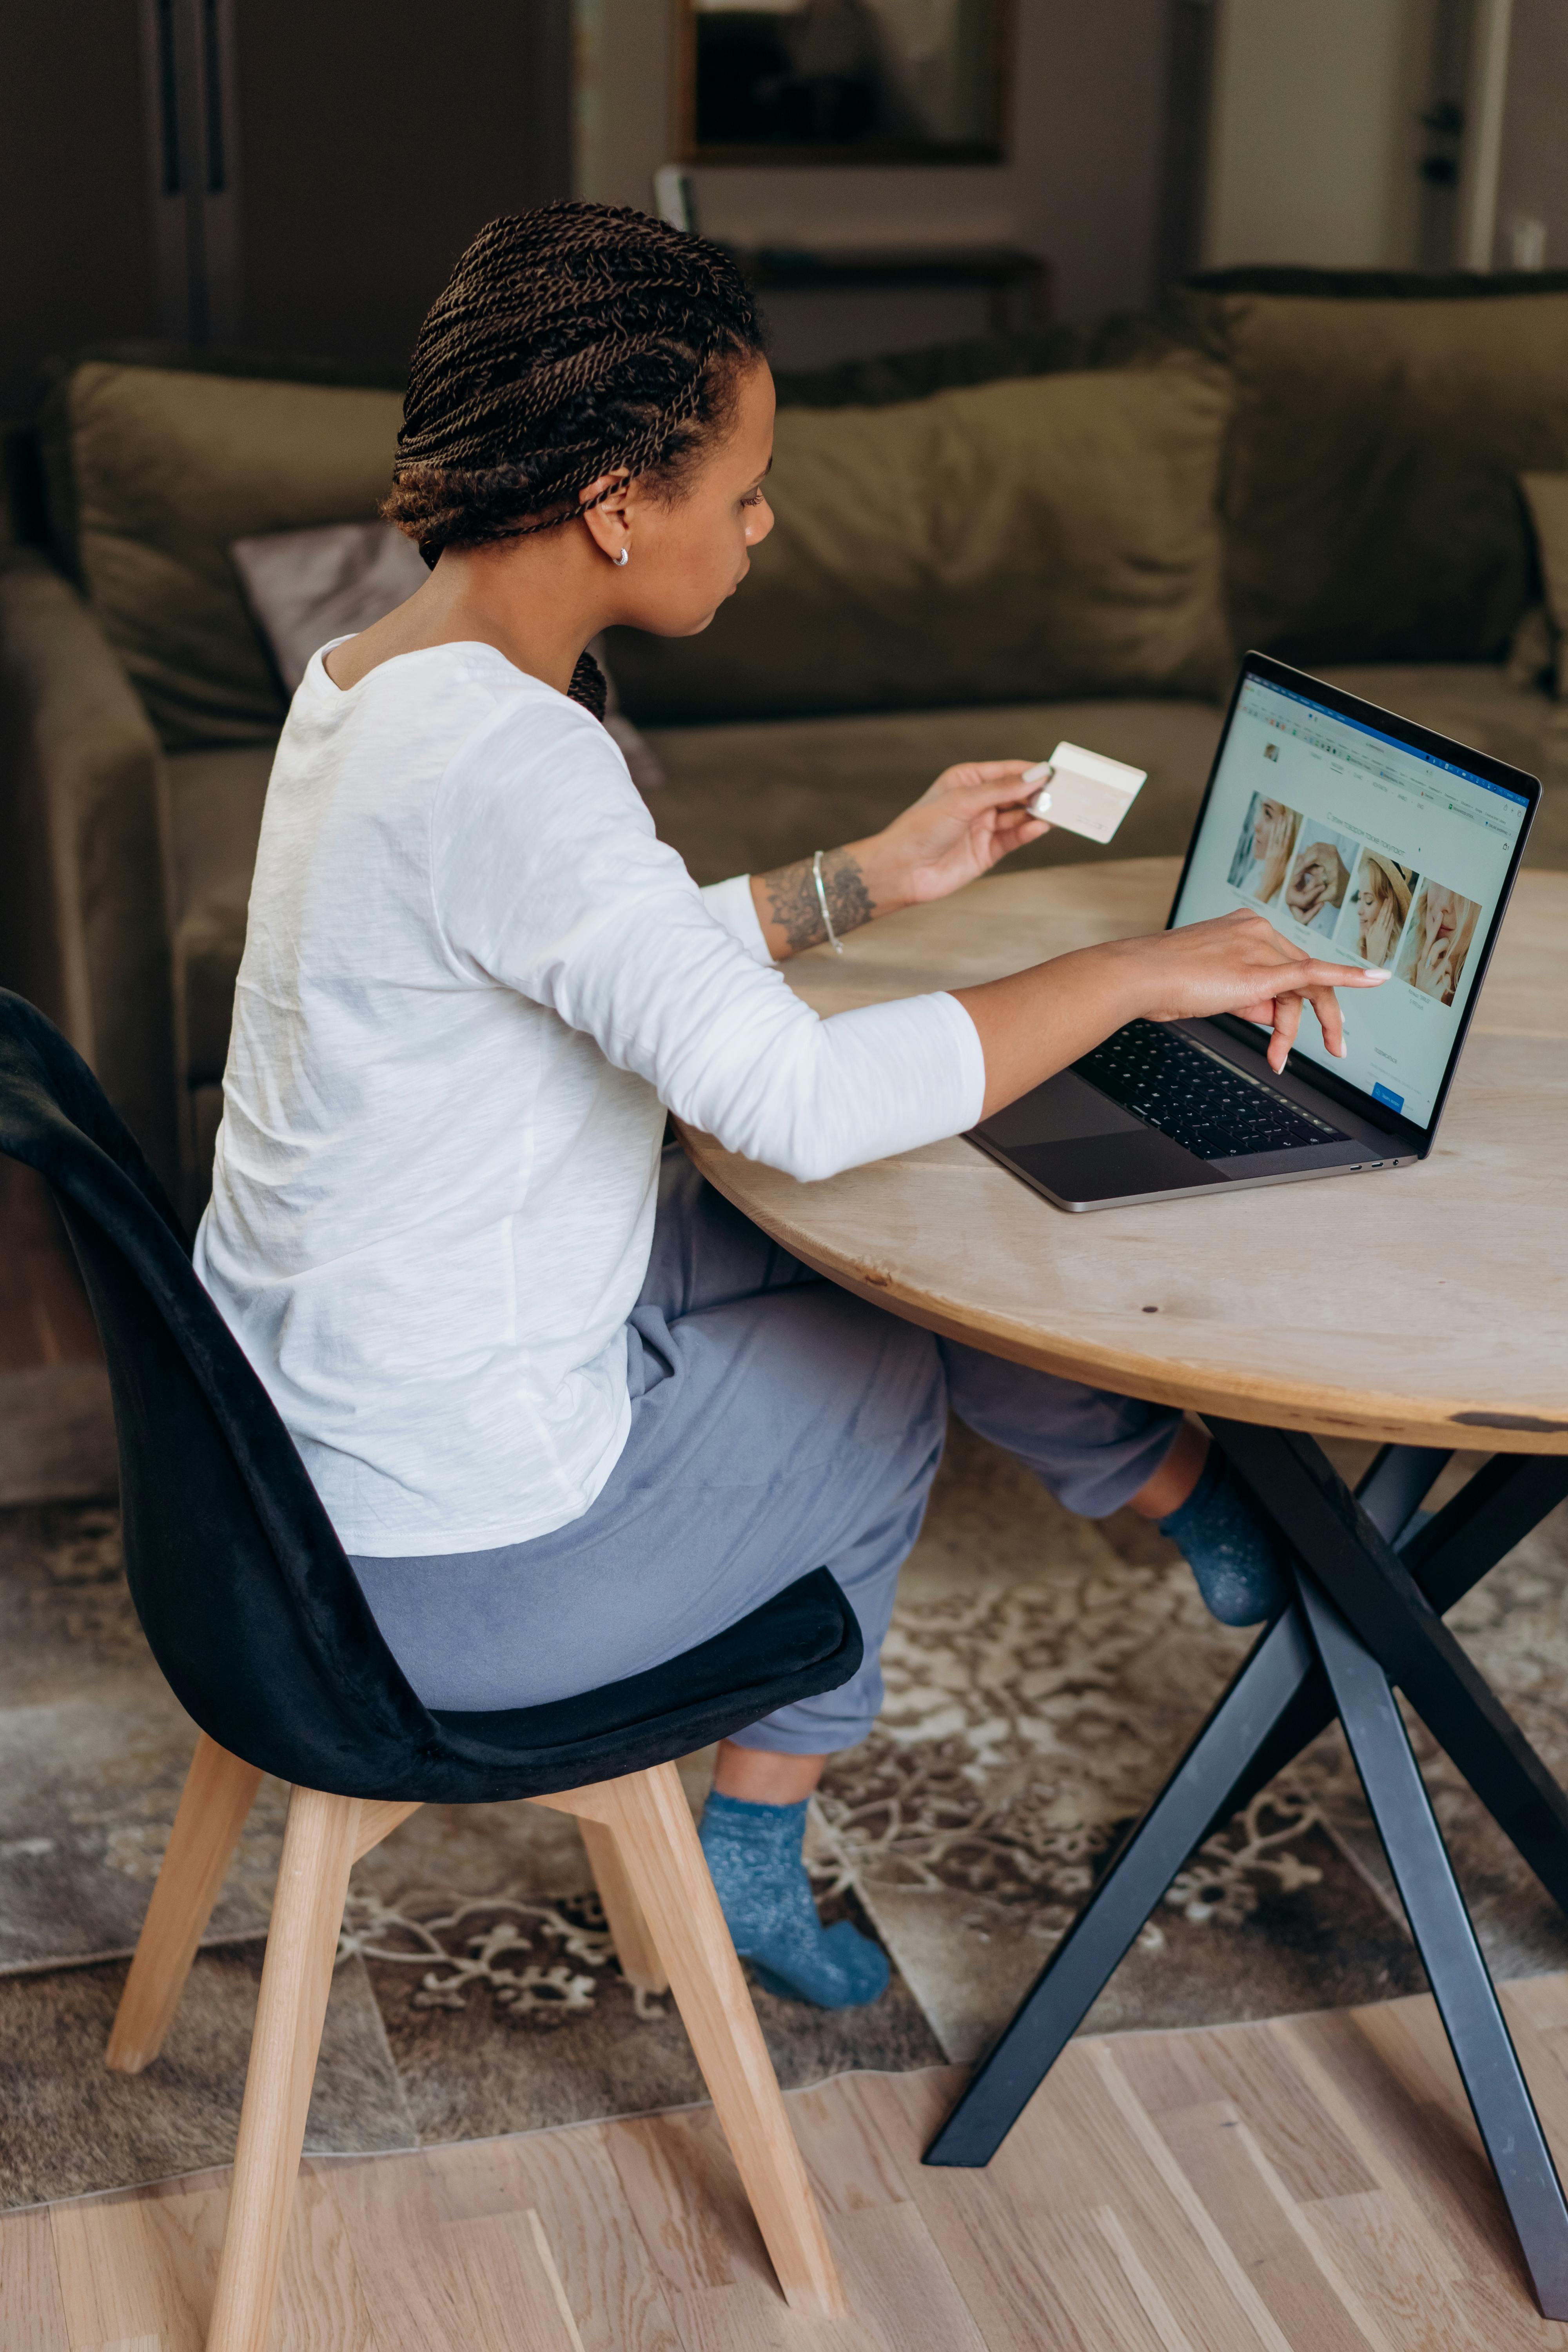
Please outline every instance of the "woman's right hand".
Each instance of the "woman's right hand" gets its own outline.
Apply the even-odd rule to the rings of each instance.
[[[1122,1017],[1168,1021],[1228,1013],[1272,1027],[1267,1059],[1277,1072],[1281,1070],[1298,1033],[1304,1003],[1311,1004],[1330,1054],[1343,1058],[1343,1021],[1336,990],[1385,983],[1387,972],[1308,957],[1262,916],[1245,909],[1141,939],[1110,943],[1104,952],[1123,966],[1123,983],[1137,998],[1136,1011]]]
[[[1331,1053],[1343,1056],[1343,1026],[1336,990],[1382,985],[1387,972],[1307,957],[1261,914],[1243,909],[1207,921],[1073,951],[1005,979],[953,992],[974,1023],[985,1058],[986,1082],[981,1116],[987,1117],[1076,1061],[1131,1019],[1170,1021],[1232,1013],[1270,1026],[1267,1060],[1279,1073],[1298,1034],[1303,1003],[1310,1003]]]

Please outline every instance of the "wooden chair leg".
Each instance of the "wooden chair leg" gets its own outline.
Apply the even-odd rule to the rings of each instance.
[[[199,1943],[226,1876],[261,1779],[260,1769],[242,1762],[203,1733],[198,1742],[107,2047],[106,2064],[112,2070],[137,2074],[158,2054],[175,2012]]]
[[[421,1809],[419,1801],[363,1800],[354,1857],[357,1861],[372,1851],[404,1821]]]
[[[669,1979],[624,1864],[614,1831],[603,1822],[580,1817],[579,1825],[622,1974],[636,1990],[659,1995],[668,1990]]]
[[[620,1861],[652,1936],[786,2300],[797,2310],[830,2317],[847,2307],[817,2207],[676,1769],[669,1765],[539,1801],[613,1832]]]
[[[296,1788],[291,1796],[254,2031],[207,2352],[265,2352],[299,2168],[309,2105],[346,1894],[361,1827],[361,1801]]]

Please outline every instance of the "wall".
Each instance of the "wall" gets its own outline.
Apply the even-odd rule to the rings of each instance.
[[[33,404],[39,362],[47,354],[91,340],[155,332],[156,296],[147,171],[142,152],[140,35],[136,0],[5,0],[0,57],[0,236],[5,258],[0,278],[0,415],[22,414]]]
[[[1422,184],[1416,169],[1424,143],[1418,120],[1430,90],[1435,36],[1434,0],[1218,0],[1204,257],[1210,268],[1246,263],[1310,264],[1323,267],[1415,267],[1419,256]]]
[[[1076,319],[1148,301],[1154,268],[1163,130],[1167,0],[1020,0],[1008,162],[996,167],[733,167],[693,173],[698,224],[704,233],[739,244],[1015,244],[1047,256],[1054,268],[1057,315]],[[672,37],[669,0],[577,0],[578,75],[574,181],[580,194],[649,208],[653,172],[673,153],[671,78]],[[795,319],[785,362],[805,364],[858,336],[856,349],[876,348],[874,329],[889,316],[857,300],[837,322],[820,297],[790,299],[818,303],[816,327]],[[902,301],[900,341],[963,331],[947,297]]]
[[[487,217],[567,193],[570,0],[465,0],[459,9],[411,0],[240,0],[235,7],[239,284],[226,306],[234,339],[264,348],[325,354],[355,363],[403,365],[420,320],[461,247]],[[30,411],[42,359],[89,343],[159,336],[140,0],[5,0],[0,46],[0,419]]]
[[[400,367],[406,360],[420,322],[461,250],[486,220],[565,194],[568,181],[566,16],[549,0],[466,0],[460,8],[438,8],[419,0],[239,0],[236,12],[240,205],[238,340],[255,346]],[[560,13],[560,56],[552,37]]]
[[[1514,0],[1497,207],[1497,267],[1524,266],[1561,268],[1568,265],[1568,6],[1563,0]],[[1525,239],[1522,251],[1515,244],[1520,224],[1539,221],[1545,239]]]

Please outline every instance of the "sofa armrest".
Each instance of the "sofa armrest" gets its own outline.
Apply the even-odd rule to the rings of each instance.
[[[169,922],[159,809],[163,788],[162,750],[125,672],[83,599],[40,555],[8,550],[0,571],[0,982],[40,1005],[80,1050],[171,1192],[178,1183],[176,1099]]]

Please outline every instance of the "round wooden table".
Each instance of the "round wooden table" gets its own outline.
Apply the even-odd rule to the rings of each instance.
[[[1568,1453],[1568,1257],[1561,1234],[1568,1141],[1568,876],[1530,871],[1520,877],[1432,1155],[1417,1167],[1082,1214],[1058,1213],[959,1138],[809,1185],[723,1151],[708,1136],[685,1134],[687,1150],[711,1182],[792,1252],[837,1282],[913,1320],[1012,1359],[1162,1402],[1319,1433],[1516,1452]],[[784,967],[792,983],[819,1012],[977,982],[1100,940],[1162,928],[1174,890],[1176,861],[1149,859],[1056,868],[988,879],[951,899],[885,919],[849,938],[842,958],[816,950]]]
[[[696,1132],[684,1140],[701,1172],[769,1234],[826,1276],[912,1320],[1027,1364],[1197,1411],[1288,1546],[1295,1585],[932,2141],[927,2163],[986,2164],[1187,1857],[1339,1714],[1543,2311],[1568,2319],[1568,2209],[1393,1693],[1401,1689],[1563,1909],[1568,1912],[1568,1799],[1443,1622],[1443,1613],[1568,1493],[1568,1280],[1560,1210],[1568,1152],[1568,877],[1531,872],[1521,877],[1433,1153],[1419,1166],[1079,1215],[1058,1212],[959,1138],[808,1186],[729,1154]],[[1174,861],[1115,862],[993,878],[941,905],[904,913],[788,966],[791,982],[819,1012],[984,980],[1081,944],[1162,927],[1174,889]],[[1352,1496],[1312,1433],[1382,1440],[1384,1448]],[[1435,1517],[1419,1509],[1444,1463],[1459,1447],[1492,1455]]]

